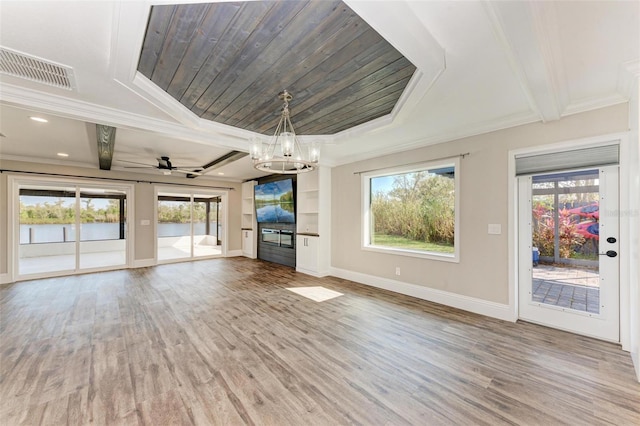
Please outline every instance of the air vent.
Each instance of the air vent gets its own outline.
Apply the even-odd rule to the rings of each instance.
[[[51,86],[69,90],[73,90],[75,86],[72,68],[50,62],[2,47],[0,47],[0,73],[9,75],[41,83]]]

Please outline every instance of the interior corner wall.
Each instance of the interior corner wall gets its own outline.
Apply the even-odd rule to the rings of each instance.
[[[8,225],[8,191],[9,193],[7,173],[0,173],[0,277],[2,277],[8,274],[8,255],[7,251],[8,249],[7,245]],[[1,278],[0,283],[4,281]]]
[[[510,150],[628,131],[628,104],[624,103],[606,108],[569,116],[553,122],[529,124],[386,156],[339,166],[332,169],[332,269],[366,276],[373,280],[405,283],[503,305],[509,305],[508,216],[509,154]],[[353,172],[401,165],[467,153],[471,154],[460,161],[460,225],[460,263],[455,263],[367,251],[361,248],[362,219],[361,206],[361,177]],[[489,235],[487,231],[488,224],[502,224],[502,235]],[[401,276],[395,276],[396,267],[401,267]]]
[[[1,159],[0,164],[1,169],[57,175],[57,174],[78,176],[78,180],[84,178],[104,178],[103,182],[108,182],[112,178],[114,183],[124,183],[120,179],[124,179],[142,182],[134,183],[134,217],[135,221],[134,232],[134,267],[138,263],[147,266],[150,260],[155,258],[155,185],[143,181],[156,181],[160,186],[169,184],[184,184],[215,187],[228,187],[233,188],[228,194],[228,205],[222,207],[228,209],[228,221],[227,225],[228,234],[227,251],[241,251],[241,183],[201,179],[185,181],[183,177],[166,176],[143,174],[112,170],[108,171],[78,167],[15,161]],[[8,272],[8,251],[13,249],[7,246],[7,233],[9,229],[7,207],[8,203],[7,194],[10,190],[7,177],[9,173],[0,173],[0,278]],[[150,221],[150,226],[142,226],[140,221],[146,219]],[[41,175],[42,180],[47,180],[47,175]]]
[[[629,105],[629,121],[630,135],[629,140],[630,144],[629,149],[630,176],[629,195],[629,216],[631,241],[630,242],[630,272],[629,276],[630,290],[630,338],[629,347],[635,367],[638,381],[640,381],[640,82],[636,79]]]

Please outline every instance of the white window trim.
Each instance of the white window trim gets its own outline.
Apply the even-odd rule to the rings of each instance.
[[[361,250],[396,255],[456,263],[460,262],[460,158],[453,158],[448,160],[392,167],[369,172],[361,173],[361,180],[362,199],[361,210],[362,224],[361,233]],[[408,249],[373,246],[369,244],[370,238],[370,179],[374,177],[379,177],[446,167],[450,167],[453,166],[455,171],[454,177],[455,193],[455,203],[454,246],[454,252],[451,254],[446,254],[434,252],[426,252]]]

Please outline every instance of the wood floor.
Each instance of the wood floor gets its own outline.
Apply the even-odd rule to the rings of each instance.
[[[0,425],[124,424],[139,425],[199,424],[330,425],[346,424],[399,425],[597,424],[640,425],[640,385],[635,380],[630,356],[618,346],[529,324],[503,322],[334,278],[318,279],[294,272],[291,268],[237,257],[18,283],[0,287]],[[322,286],[345,294],[320,304],[285,289],[303,286]]]

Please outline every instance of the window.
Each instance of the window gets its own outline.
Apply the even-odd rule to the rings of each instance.
[[[436,163],[407,166],[376,171],[363,174],[363,215],[364,219],[363,248],[367,250],[380,251],[395,254],[451,261],[458,261],[459,246],[458,241],[458,198],[458,160],[445,163]]]

